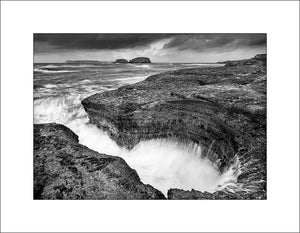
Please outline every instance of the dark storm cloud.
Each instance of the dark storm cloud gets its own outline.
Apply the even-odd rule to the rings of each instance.
[[[128,48],[141,47],[146,46],[158,40],[171,37],[173,34],[35,34],[34,37],[35,47],[38,51],[43,50],[47,50],[47,48],[56,49],[94,49],[100,50],[123,49]]]
[[[178,50],[186,50],[205,51],[211,49],[216,50],[241,48],[245,47],[245,48],[262,46],[266,46],[266,34],[184,34],[182,35],[178,35],[173,38],[166,44],[164,46],[165,49],[170,48],[175,48]]]
[[[179,51],[187,50],[196,52],[211,51],[215,52],[230,51],[237,49],[244,48],[249,49],[251,48],[266,47],[266,34],[219,34],[214,33],[210,34],[34,34],[34,47],[36,53],[64,51],[77,50],[112,50],[121,49],[144,48],[149,47],[150,44],[159,40],[169,38],[169,42],[164,45],[162,49],[171,49]]]

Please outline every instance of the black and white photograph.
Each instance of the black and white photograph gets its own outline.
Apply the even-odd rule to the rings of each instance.
[[[34,34],[34,100],[34,199],[135,199],[166,199],[170,200],[191,199],[220,200],[239,199],[267,199],[266,164],[266,131],[267,35],[262,33],[196,34],[78,34]]]
[[[300,78],[299,1],[82,1],[5,1],[0,1],[1,8],[0,95],[1,113],[0,178],[0,232],[299,232],[300,157],[299,134]]]

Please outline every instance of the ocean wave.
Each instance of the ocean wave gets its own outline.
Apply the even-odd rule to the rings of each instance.
[[[53,68],[81,68],[90,67],[94,67],[98,65],[82,65],[84,64],[78,65],[53,65],[51,64],[49,65],[38,67],[42,69],[47,68],[45,69],[50,68],[50,69]]]
[[[45,70],[38,68],[36,68],[35,70],[34,68],[34,72],[46,73],[68,73],[77,72],[79,71],[69,70]]]
[[[85,79],[83,80],[79,82],[83,84],[92,83],[92,81],[88,79]]]
[[[123,84],[132,84],[145,80],[148,76],[148,75],[146,76],[135,76],[131,77],[117,78],[110,80],[112,81],[116,81]]]
[[[135,67],[138,68],[151,68],[151,66],[147,64],[138,65],[134,64],[130,64],[130,65]]]
[[[45,66],[38,67],[41,69],[46,68],[57,68],[60,66],[52,65],[47,65]]]
[[[51,84],[47,84],[43,86],[46,88],[52,88],[57,87],[57,85]]]

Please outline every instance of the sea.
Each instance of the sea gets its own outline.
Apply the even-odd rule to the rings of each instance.
[[[144,80],[149,76],[167,71],[189,68],[214,67],[223,65],[219,64],[191,63],[162,63],[140,64],[119,64],[108,62],[87,63],[83,62],[78,62],[74,63],[34,63],[33,89],[34,93],[34,124],[49,123],[58,123],[66,126],[76,133],[79,137],[79,142],[84,145],[97,152],[121,157],[125,159],[129,166],[137,171],[141,179],[144,183],[149,184],[158,189],[166,195],[169,188],[180,188],[186,190],[194,189],[202,191],[214,191],[236,182],[237,174],[237,165],[235,165],[222,174],[207,160],[201,157],[201,146],[194,144],[184,144],[166,139],[158,139],[145,141],[141,142],[130,151],[117,145],[108,135],[108,134],[89,122],[89,119],[80,102],[85,98],[96,93],[114,90],[122,86],[136,83]]]

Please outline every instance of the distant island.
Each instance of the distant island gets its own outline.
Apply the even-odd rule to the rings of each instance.
[[[118,59],[114,62],[117,63],[128,63],[128,60],[124,59]]]
[[[151,63],[151,60],[147,57],[138,57],[136,58],[135,58],[129,61],[129,63]]]
[[[151,60],[147,57],[138,57],[134,58],[129,61],[126,59],[118,59],[114,62],[112,63],[151,63]],[[90,60],[68,60],[64,62],[67,64],[89,64],[106,63],[111,63],[110,61],[106,61]]]
[[[128,62],[128,60],[124,59],[118,59],[113,63],[151,63],[151,60],[147,57],[138,57],[134,58]]]

